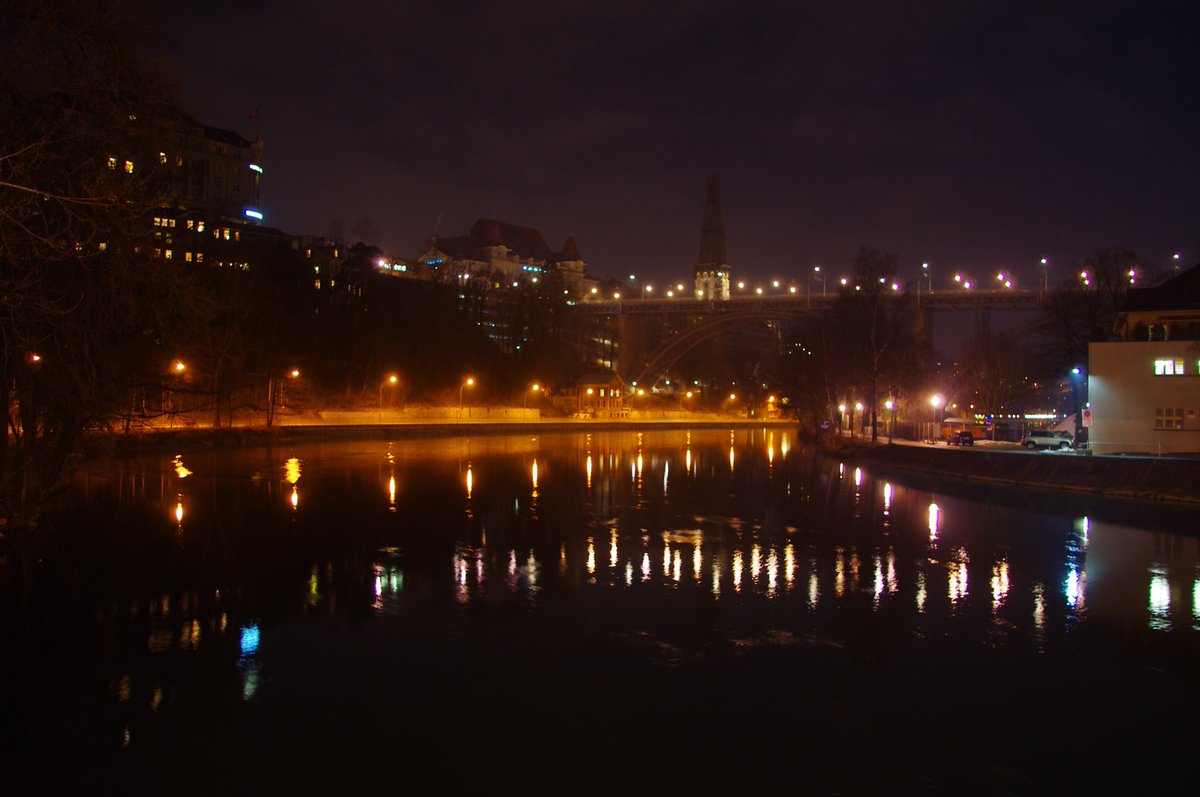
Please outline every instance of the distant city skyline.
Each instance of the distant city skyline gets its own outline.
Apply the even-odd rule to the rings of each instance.
[[[334,222],[369,217],[380,230],[379,246],[394,256],[414,256],[431,235],[460,236],[481,216],[535,228],[551,241],[573,234],[593,276],[670,281],[690,278],[699,249],[706,174],[720,177],[730,268],[736,280],[810,279],[814,264],[840,274],[864,244],[900,255],[901,276],[913,280],[922,262],[929,262],[935,289],[963,270],[980,280],[1003,270],[1040,283],[1040,258],[1049,259],[1052,281],[1061,281],[1093,248],[1120,244],[1166,270],[1177,252],[1184,268],[1200,260],[1200,159],[1196,154],[1200,53],[1192,40],[1200,12],[1190,4],[1055,5],[966,3],[940,9],[867,2],[812,9],[791,4],[711,2],[678,7],[625,3],[377,6],[310,2],[250,5],[217,0],[203,9],[169,0],[163,4],[163,55],[176,70],[184,103],[203,122],[264,139],[263,222],[295,234],[327,234]]]

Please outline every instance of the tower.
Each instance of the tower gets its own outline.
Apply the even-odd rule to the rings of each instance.
[[[729,300],[730,285],[729,270],[726,261],[726,240],[724,222],[719,197],[718,179],[716,175],[708,175],[706,187],[706,200],[704,205],[700,248],[695,268],[695,289],[697,298]]]

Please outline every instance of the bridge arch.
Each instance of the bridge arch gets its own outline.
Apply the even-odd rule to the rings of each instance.
[[[806,316],[805,311],[763,308],[759,309],[742,309],[718,313],[707,317],[699,323],[673,336],[649,354],[633,374],[632,381],[639,385],[654,384],[660,376],[680,360],[703,344],[724,333],[736,328],[754,323],[775,322],[794,322]]]

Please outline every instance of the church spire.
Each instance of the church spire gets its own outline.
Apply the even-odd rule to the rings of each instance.
[[[697,272],[712,270],[725,265],[726,255],[726,239],[723,215],[720,203],[718,179],[716,175],[709,175],[706,184],[706,198],[703,214],[700,249],[696,265]]]
[[[706,185],[706,198],[703,213],[700,248],[695,268],[695,281],[696,297],[706,299],[729,299],[729,271],[726,261],[726,239],[723,215],[720,203],[718,180],[717,175],[708,175]]]

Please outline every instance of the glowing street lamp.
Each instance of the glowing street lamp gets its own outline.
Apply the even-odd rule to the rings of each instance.
[[[889,413],[888,441],[890,445],[893,441],[893,438],[896,402],[889,398],[885,403],[885,407]]]
[[[935,424],[938,424],[940,431],[941,418],[940,411],[945,401],[941,395],[935,395],[930,398],[930,404],[933,410]]]
[[[821,265],[816,265],[813,270],[814,272],[813,278],[821,282],[822,296],[826,295],[825,279],[823,274],[821,272]]]
[[[523,393],[523,407],[527,407],[527,401],[528,397],[531,392],[537,394],[541,389],[540,383],[535,383],[531,384],[530,389]]]
[[[459,396],[460,402],[460,411],[463,407],[463,392],[465,388],[475,386],[475,379],[469,376],[465,378],[460,387],[460,392]]]
[[[394,374],[390,374],[380,385],[379,390],[379,419],[382,420],[383,400],[383,391],[385,386],[394,385],[398,382],[398,376]]]

